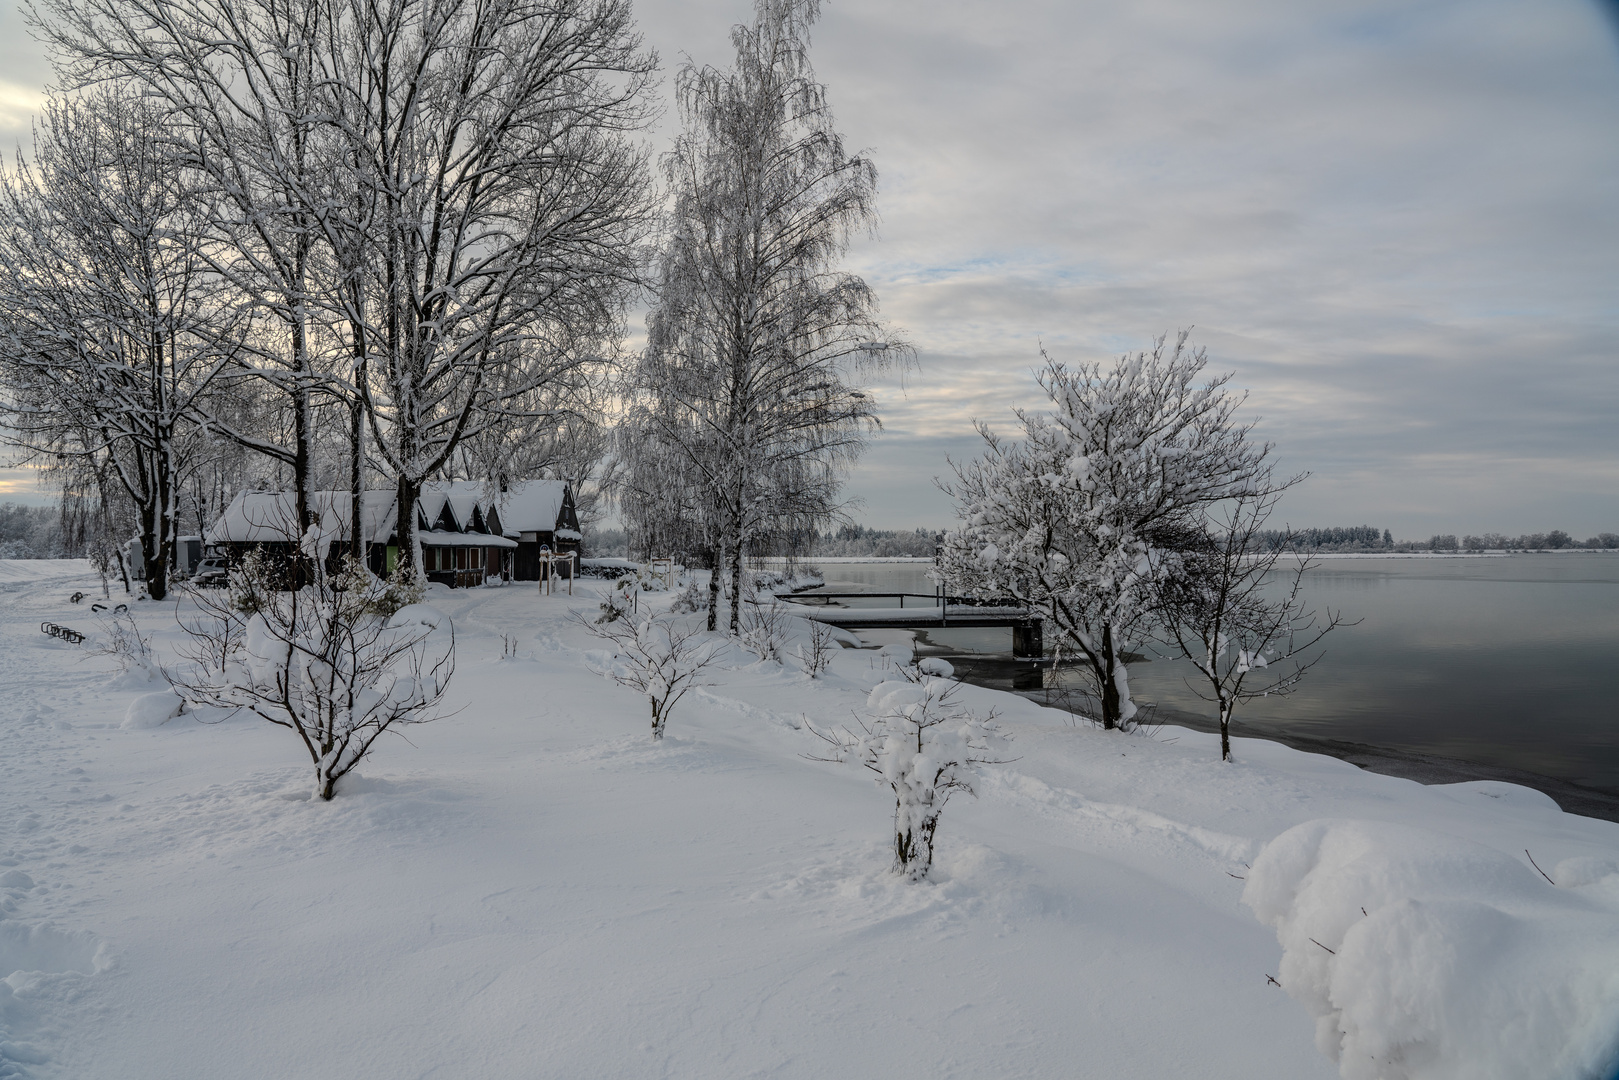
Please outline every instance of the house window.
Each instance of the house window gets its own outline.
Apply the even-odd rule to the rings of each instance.
[[[472,568],[477,569],[482,567],[484,559],[484,548],[472,548],[470,551],[471,564]]]

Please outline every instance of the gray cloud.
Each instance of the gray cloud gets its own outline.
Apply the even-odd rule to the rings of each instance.
[[[876,286],[888,317],[917,343],[922,367],[905,386],[881,385],[886,429],[850,481],[869,523],[891,527],[947,524],[950,508],[930,479],[947,471],[943,457],[976,453],[973,417],[1009,429],[1012,406],[1040,406],[1032,374],[1042,342],[1057,359],[1105,358],[1192,324],[1216,371],[1234,371],[1283,467],[1314,473],[1286,507],[1295,524],[1375,523],[1410,537],[1441,531],[1565,528],[1582,535],[1619,524],[1619,41],[1605,7],[1589,0],[1297,0],[965,3],[960,0],[828,0],[813,53],[851,147],[871,147],[882,173],[881,237],[856,244],[848,264]],[[642,29],[670,69],[687,53],[705,64],[728,61],[727,28],[750,13],[743,0],[647,1],[638,8]],[[20,41],[16,15],[0,15],[0,78],[26,89],[44,81],[45,67]],[[651,137],[661,150],[673,116]]]

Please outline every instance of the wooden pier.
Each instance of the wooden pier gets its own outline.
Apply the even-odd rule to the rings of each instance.
[[[935,594],[851,592],[815,592],[780,597],[785,601],[804,607],[804,617],[850,630],[884,628],[891,629],[982,628],[1006,627],[1012,629],[1013,655],[1020,658],[1037,659],[1043,655],[1043,625],[1041,616],[1024,608],[991,605],[966,598],[947,597]],[[898,600],[898,607],[851,607],[835,605],[834,601],[850,599],[879,600]],[[906,607],[906,600],[917,601]]]

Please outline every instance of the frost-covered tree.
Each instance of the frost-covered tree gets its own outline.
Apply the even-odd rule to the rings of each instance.
[[[704,639],[702,629],[693,627],[681,618],[629,611],[610,605],[600,622],[579,621],[594,635],[607,641],[614,647],[609,663],[597,672],[646,696],[650,707],[652,739],[662,740],[669,717],[678,702],[694,687],[702,685],[701,673],[718,658],[714,641]]]
[[[1299,478],[1273,483],[1265,470],[1252,479],[1250,492],[1209,508],[1199,531],[1184,540],[1168,571],[1158,577],[1157,634],[1195,667],[1198,676],[1187,683],[1200,697],[1215,704],[1221,737],[1222,760],[1231,760],[1230,723],[1237,705],[1257,698],[1289,694],[1321,655],[1313,650],[1327,633],[1344,623],[1339,612],[1311,610],[1303,596],[1303,577],[1313,564],[1310,552],[1299,550],[1298,537],[1287,531],[1281,544],[1268,547],[1259,537],[1281,494]]]
[[[355,1],[339,5],[327,83],[344,173],[365,196],[323,217],[337,249],[363,248],[346,261],[362,284],[341,294],[343,320],[367,342],[368,372],[357,387],[371,420],[372,453],[397,483],[402,558],[415,566],[414,503],[423,483],[450,465],[463,441],[477,439],[495,473],[522,463],[498,451],[535,442],[592,406],[582,388],[602,368],[606,342],[619,331],[627,291],[638,279],[641,242],[649,212],[646,162],[630,136],[649,117],[647,95],[655,57],[641,50],[626,0],[499,1],[449,0],[379,6]],[[521,438],[497,438],[502,427],[513,427]]]
[[[980,423],[987,450],[981,459],[956,467],[957,478],[945,488],[956,499],[962,524],[944,538],[940,569],[952,590],[985,598],[1012,599],[1038,610],[1059,636],[1059,647],[1078,651],[1087,663],[1104,728],[1128,725],[1136,713],[1127,678],[1126,651],[1141,644],[1152,626],[1163,552],[1172,551],[1194,530],[1205,507],[1252,492],[1266,477],[1263,465],[1270,446],[1249,441],[1249,428],[1233,418],[1243,398],[1226,390],[1229,375],[1198,382],[1206,363],[1205,350],[1188,348],[1183,331],[1171,347],[1161,337],[1151,350],[1123,356],[1111,365],[1093,362],[1069,367],[1047,357],[1039,382],[1052,401],[1051,413],[1016,412],[1025,439],[1008,442]]]
[[[166,595],[182,487],[208,448],[199,426],[203,405],[235,353],[238,319],[207,262],[203,203],[192,173],[176,167],[168,144],[171,134],[162,115],[125,89],[103,89],[81,101],[52,100],[44,110],[32,163],[24,159],[0,180],[0,371],[8,435],[38,458],[85,458],[89,473],[113,480],[136,513],[146,587],[155,600]]]
[[[673,200],[656,278],[657,300],[648,321],[649,339],[634,376],[635,451],[650,460],[642,474],[660,472],[689,487],[680,500],[708,533],[717,574],[723,565],[731,580],[730,632],[739,633],[743,566],[749,545],[787,519],[821,524],[835,513],[842,471],[856,458],[875,419],[871,397],[852,382],[857,375],[909,354],[880,324],[874,294],[860,278],[836,269],[854,231],[873,225],[877,171],[868,156],[846,152],[808,58],[808,29],[818,14],[818,0],[756,0],[754,22],[733,28],[734,64],[724,71],[687,63],[676,78],[684,130],[663,163]]]
[[[833,756],[816,760],[855,761],[876,775],[878,784],[888,786],[895,798],[893,871],[919,882],[931,869],[938,822],[948,798],[957,791],[975,794],[972,784],[980,766],[1013,760],[1004,756],[1008,739],[992,716],[978,718],[960,705],[953,680],[917,673],[912,677],[882,682],[870,692],[864,717],[856,717],[856,727],[822,730],[810,725],[811,732],[833,747]]]
[[[258,321],[242,342],[243,365],[284,397],[288,422],[280,431],[246,428],[214,415],[210,425],[291,469],[301,523],[309,522],[308,493],[331,468],[315,418],[323,407],[341,408],[346,438],[325,437],[329,458],[348,461],[348,485],[362,487],[369,466],[397,483],[402,559],[416,566],[413,507],[423,482],[448,468],[461,441],[498,428],[579,416],[572,385],[602,365],[603,341],[619,331],[626,289],[638,279],[649,182],[643,156],[629,136],[645,121],[653,57],[640,49],[626,0],[431,0],[418,4],[309,0],[137,0],[41,0],[33,21],[57,53],[63,84],[77,88],[110,79],[131,85],[170,121],[172,159],[206,179],[211,260]]]
[[[52,49],[60,83],[72,91],[113,82],[133,93],[166,120],[171,164],[197,176],[208,203],[206,249],[212,269],[228,283],[254,326],[239,338],[238,368],[274,390],[278,424],[235,425],[228,414],[210,416],[210,426],[289,470],[301,525],[310,521],[309,495],[316,488],[316,415],[321,393],[329,390],[331,349],[321,340],[320,209],[335,202],[344,176],[334,173],[318,139],[330,122],[322,64],[323,37],[332,26],[331,9],[312,0],[210,0],[181,4],[160,0],[43,0],[27,9],[35,29]]]
[[[192,705],[248,711],[299,736],[315,768],[314,795],[326,801],[334,797],[338,781],[357,766],[384,733],[431,720],[454,672],[455,642],[452,622],[435,609],[418,603],[395,606],[400,594],[351,562],[338,574],[318,575],[301,588],[287,590],[284,570],[254,554],[232,573],[230,590],[198,590],[199,617],[183,625],[198,643],[189,665],[165,672],[178,694]]]

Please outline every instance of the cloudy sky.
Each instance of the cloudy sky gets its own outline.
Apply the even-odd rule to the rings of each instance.
[[[1293,525],[1374,524],[1406,537],[1491,530],[1619,531],[1619,19],[1598,0],[1001,0],[826,0],[812,52],[849,145],[872,150],[882,174],[880,235],[852,249],[848,265],[877,287],[885,315],[918,346],[919,370],[883,390],[885,429],[850,482],[864,521],[878,527],[945,526],[954,514],[932,479],[976,452],[975,417],[1006,429],[1014,406],[1040,406],[1033,374],[1042,344],[1056,359],[1108,358],[1189,325],[1219,371],[1233,371],[1283,469],[1313,474],[1284,507]],[[669,73],[685,58],[724,65],[729,25],[750,15],[746,0],[641,0],[638,19]],[[22,137],[49,70],[10,12],[0,15],[0,135],[8,148]],[[0,498],[30,482],[0,473]]]

